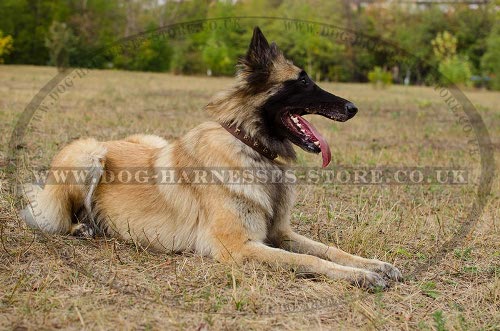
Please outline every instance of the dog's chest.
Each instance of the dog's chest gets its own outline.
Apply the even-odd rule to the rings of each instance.
[[[268,233],[278,221],[288,220],[288,215],[290,208],[293,203],[293,187],[282,178],[274,176],[274,179],[266,178],[261,177],[261,181],[257,183],[238,185],[231,187],[232,195],[231,204],[233,210],[253,239],[262,240],[267,237]]]

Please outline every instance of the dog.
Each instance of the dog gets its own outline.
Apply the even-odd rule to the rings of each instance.
[[[389,263],[352,255],[339,249],[307,238],[293,231],[290,224],[290,214],[294,204],[294,186],[283,182],[255,181],[247,184],[235,185],[221,181],[216,185],[198,185],[187,180],[170,185],[163,185],[157,181],[135,185],[102,183],[106,173],[116,174],[122,169],[141,169],[157,175],[160,169],[172,169],[178,176],[180,169],[263,169],[283,174],[296,157],[293,144],[311,153],[321,154],[324,168],[330,163],[331,155],[327,140],[302,116],[314,113],[335,121],[344,122],[352,118],[358,110],[352,102],[322,90],[308,77],[307,73],[285,58],[274,42],[269,44],[260,29],[256,27],[246,54],[238,60],[236,82],[230,89],[215,96],[205,108],[215,120],[199,125],[174,142],[152,135],[135,135],[122,140],[101,142],[91,138],[74,141],[60,151],[51,164],[52,169],[87,169],[84,182],[71,182],[51,185],[50,177],[45,187],[32,193],[28,206],[22,214],[28,224],[49,233],[84,235],[92,236],[99,232],[125,240],[131,240],[147,248],[166,251],[190,251],[207,256],[224,263],[239,263],[250,260],[290,267],[307,273],[350,282],[365,288],[385,288],[390,280],[401,281],[401,272]]]

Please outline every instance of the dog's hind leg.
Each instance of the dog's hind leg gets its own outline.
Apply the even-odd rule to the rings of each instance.
[[[92,238],[96,234],[95,227],[87,223],[78,223],[72,225],[70,233],[72,236],[86,238]]]
[[[76,141],[65,147],[54,159],[43,190],[34,185],[25,185],[25,194],[29,203],[27,207],[20,213],[30,227],[38,228],[45,232],[67,234],[71,233],[74,228],[72,224],[75,212],[84,207],[87,214],[92,215],[91,206],[92,196],[103,172],[106,152],[106,148],[94,139],[85,139]]]

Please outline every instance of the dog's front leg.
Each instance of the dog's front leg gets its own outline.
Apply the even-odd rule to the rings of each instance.
[[[332,279],[346,280],[358,286],[368,288],[385,287],[386,283],[382,276],[369,270],[340,265],[315,256],[288,251],[268,246],[263,243],[265,236],[265,226],[261,229],[262,233],[258,231],[259,220],[266,224],[264,219],[256,216],[253,220],[247,219],[243,220],[237,212],[221,209],[214,210],[209,233],[210,250],[214,258],[223,263],[239,263],[250,260],[272,264],[293,267],[302,272],[309,274],[324,275]]]
[[[340,265],[311,255],[294,253],[268,246],[262,243],[253,241],[247,241],[237,248],[229,254],[232,258],[232,260],[238,262],[246,260],[253,260],[270,264],[276,264],[291,267],[307,274],[324,275],[332,279],[348,281],[354,285],[370,289],[379,287],[385,288],[386,284],[383,278],[377,273],[362,269]],[[222,260],[227,261],[224,257]]]
[[[379,273],[390,279],[399,281],[402,280],[402,274],[397,268],[390,264],[376,259],[369,259],[347,253],[340,249],[317,242],[306,237],[296,233],[291,230],[281,231],[280,230],[279,235],[274,236],[273,241],[276,246],[297,253],[313,255],[320,258],[337,263],[341,265],[365,269]]]

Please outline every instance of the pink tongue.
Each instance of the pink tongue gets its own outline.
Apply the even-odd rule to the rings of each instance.
[[[308,131],[312,133],[315,138],[319,141],[322,155],[323,162],[322,167],[327,167],[331,160],[331,152],[329,146],[324,137],[307,121],[302,117],[300,116],[296,116],[300,119],[301,125],[305,125]]]

